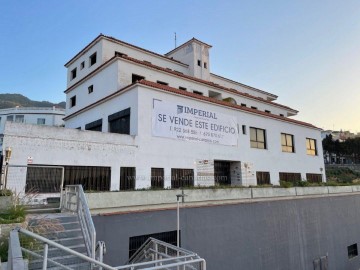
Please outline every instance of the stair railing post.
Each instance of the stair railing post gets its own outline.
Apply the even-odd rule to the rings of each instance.
[[[46,242],[44,245],[44,253],[43,258],[44,256],[43,266],[43,270],[46,270],[47,268],[48,252],[48,245]]]

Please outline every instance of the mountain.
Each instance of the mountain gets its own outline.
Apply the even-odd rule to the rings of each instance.
[[[51,107],[53,106],[61,108],[65,108],[65,102],[56,103],[52,103],[47,101],[34,101],[20,94],[10,94],[6,93],[8,94],[0,94],[0,109],[11,108],[18,106],[23,107]]]

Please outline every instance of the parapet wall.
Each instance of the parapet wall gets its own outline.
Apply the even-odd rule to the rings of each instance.
[[[185,189],[185,204],[189,206],[198,206],[210,204],[224,204],[237,202],[241,201],[246,202],[250,202],[260,200],[276,200],[290,198],[300,198],[308,196],[331,196],[335,195],[360,193],[360,185],[354,185],[352,186],[329,186],[307,187],[279,188],[230,188],[218,189],[214,188],[202,189]],[[148,191],[135,191],[113,192],[86,193],[90,209],[93,214],[98,213],[125,212],[150,210],[154,210],[174,207],[176,202],[176,195],[181,193],[181,190],[158,190],[156,191],[150,190]]]

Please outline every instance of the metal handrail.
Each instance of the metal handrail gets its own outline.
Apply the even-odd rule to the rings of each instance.
[[[86,197],[84,193],[82,185],[67,185],[64,190],[62,204],[62,209],[74,212],[76,212],[78,216],[80,225],[84,236],[85,243],[88,253],[91,258],[95,259],[96,253],[95,251],[96,247],[96,232],[88,205]],[[76,207],[72,207],[73,204]],[[74,198],[76,200],[74,203]]]
[[[94,259],[83,254],[66,247],[59,244],[53,241],[22,228],[18,227],[13,230],[26,235],[42,242],[46,245],[48,245],[59,249],[86,261],[92,264],[103,268],[104,269],[111,270],[115,270],[117,269]],[[46,261],[50,259],[47,258],[47,254],[44,254],[43,258],[45,259],[46,257]],[[46,263],[44,259],[44,265],[46,265],[47,261]]]

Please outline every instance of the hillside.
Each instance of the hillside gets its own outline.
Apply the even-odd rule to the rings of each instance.
[[[55,106],[61,108],[65,108],[65,102],[61,102],[56,104],[46,101],[34,101],[20,94],[10,94],[6,93],[8,94],[0,94],[0,109],[11,108],[18,106],[23,107],[50,107]]]

